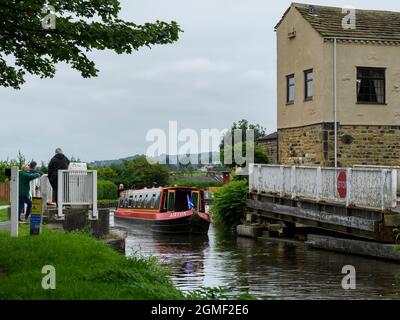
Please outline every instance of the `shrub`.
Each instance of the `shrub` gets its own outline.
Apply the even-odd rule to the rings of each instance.
[[[100,180],[99,180],[97,185],[98,189],[98,200],[112,200],[117,199],[117,193],[118,189],[117,185],[110,181]]]
[[[222,188],[214,193],[213,206],[213,220],[218,224],[220,224],[225,227],[232,227],[240,224],[241,219],[245,213],[246,203],[246,196],[248,191],[247,180],[243,180],[241,181],[234,181],[226,185]]]

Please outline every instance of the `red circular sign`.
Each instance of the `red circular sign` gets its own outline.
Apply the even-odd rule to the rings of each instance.
[[[347,176],[345,171],[341,171],[338,176],[337,181],[337,190],[340,197],[341,198],[346,198],[347,192]]]

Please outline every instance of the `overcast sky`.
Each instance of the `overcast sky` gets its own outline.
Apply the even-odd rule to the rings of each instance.
[[[200,133],[200,129],[223,129],[243,118],[266,127],[269,133],[276,129],[276,44],[274,28],[291,1],[239,0],[122,0],[122,18],[139,23],[158,20],[177,21],[185,31],[177,44],[144,49],[132,55],[117,55],[106,51],[92,54],[100,72],[98,79],[82,79],[79,73],[64,65],[59,65],[56,78],[44,80],[36,77],[27,77],[27,82],[20,91],[0,87],[0,160],[15,157],[19,149],[30,159],[48,161],[56,147],[62,147],[67,155],[78,157],[86,161],[113,159],[146,152],[151,143],[145,141],[146,133],[153,128],[167,129],[169,120],[176,120],[180,129],[193,128]],[[393,0],[373,1],[364,0],[349,2],[320,0],[314,4],[341,6],[352,5],[358,8],[400,10],[398,2]]]

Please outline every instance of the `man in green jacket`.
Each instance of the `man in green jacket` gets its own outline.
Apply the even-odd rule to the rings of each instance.
[[[25,212],[25,220],[27,221],[31,212],[32,206],[32,201],[30,197],[30,181],[31,181],[40,177],[40,174],[34,171],[30,174],[30,169],[28,166],[24,166],[20,172],[19,173],[19,221],[22,222],[21,218],[21,214],[24,208],[25,204],[27,205],[27,208]]]

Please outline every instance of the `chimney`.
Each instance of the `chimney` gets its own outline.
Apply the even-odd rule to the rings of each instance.
[[[314,6],[313,5],[309,5],[308,9],[308,13],[311,15],[314,15],[316,11]]]

